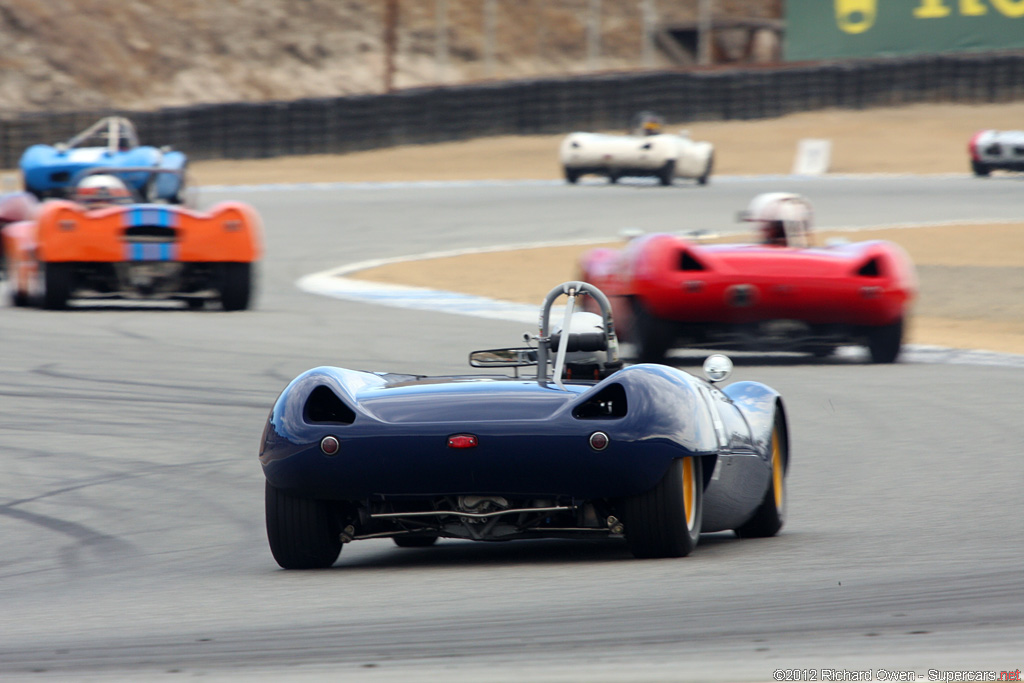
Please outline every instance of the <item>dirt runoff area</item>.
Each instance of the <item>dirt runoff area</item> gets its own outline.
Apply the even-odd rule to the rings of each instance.
[[[832,173],[968,173],[967,141],[979,128],[1024,129],[1024,102],[987,105],[921,105],[861,111],[829,110],[767,120],[675,123],[669,129],[687,128],[695,139],[712,140],[716,147],[716,174],[783,174],[791,172],[797,143],[802,138],[826,138],[832,140]],[[888,239],[903,245],[917,264],[921,288],[910,324],[908,342],[1024,354],[1024,200],[1021,221],[1013,224],[957,225],[857,232],[857,239]],[[225,161],[197,162],[192,166],[199,184],[248,184],[274,182],[330,182],[492,179],[554,179],[562,176],[556,153],[560,136],[512,136],[433,145],[402,147],[337,156],[313,156],[241,162]],[[573,278],[576,260],[588,247],[543,248],[524,257],[522,251],[459,256],[457,269],[448,258],[395,264],[356,273],[359,278],[506,298],[514,291],[519,302],[539,304],[551,283]],[[523,289],[523,282],[540,283],[534,292]],[[508,273],[508,283],[495,276]],[[456,282],[449,275],[460,273]]]

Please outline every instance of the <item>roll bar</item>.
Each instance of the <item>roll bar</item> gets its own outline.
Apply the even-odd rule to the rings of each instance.
[[[67,148],[74,148],[90,138],[97,137],[105,138],[105,147],[111,152],[117,152],[119,145],[119,139],[124,138],[129,141],[129,148],[133,148],[139,145],[138,137],[134,126],[130,120],[124,117],[116,116],[104,117],[62,144]]]
[[[568,337],[571,318],[575,308],[577,297],[589,295],[599,304],[606,337],[606,346],[610,362],[618,362],[618,343],[613,321],[611,305],[605,294],[592,284],[581,281],[567,281],[555,287],[546,295],[540,312],[538,346],[538,383],[547,384],[547,365],[551,348],[551,339],[550,316],[553,302],[563,295],[569,296],[563,320],[561,339],[565,340],[560,344],[556,356],[552,379],[560,389],[565,389],[561,379],[568,343]]]

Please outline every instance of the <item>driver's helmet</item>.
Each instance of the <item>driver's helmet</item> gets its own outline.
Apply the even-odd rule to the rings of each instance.
[[[807,247],[810,243],[813,213],[809,201],[800,195],[792,193],[776,192],[757,195],[750,203],[746,211],[742,213],[743,220],[754,222],[760,242],[765,245]]]
[[[600,379],[609,374],[608,369],[619,369],[608,367],[607,335],[601,315],[589,312],[574,312],[570,320],[569,337],[562,378],[567,379]],[[555,362],[558,345],[562,336],[562,327],[560,322],[553,327],[552,338],[559,340],[553,347],[551,361]]]
[[[109,205],[130,203],[132,199],[131,194],[124,182],[116,176],[107,174],[89,175],[80,181],[74,191],[74,200],[88,207],[93,208]]]
[[[643,111],[634,116],[631,128],[631,134],[638,136],[648,136],[661,134],[664,127],[664,119],[660,116],[650,111]]]

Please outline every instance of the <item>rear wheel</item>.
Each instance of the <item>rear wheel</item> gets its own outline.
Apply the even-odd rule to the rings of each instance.
[[[642,363],[663,363],[674,340],[669,323],[654,316],[641,302],[634,300],[633,307],[634,342],[636,349],[637,360]]]
[[[902,318],[889,325],[879,326],[871,329],[869,333],[869,346],[872,362],[877,363],[894,363],[900,353],[903,335],[903,319]]]
[[[31,298],[27,290],[21,288],[22,278],[18,277],[17,272],[6,271],[4,275],[8,283],[9,295],[10,302],[13,306],[20,307],[27,307],[31,302]]]
[[[568,167],[564,167],[564,173],[566,181],[570,184],[576,184],[579,179],[581,174],[577,171]]]
[[[175,191],[168,200],[169,203],[178,205],[185,204],[188,179],[188,166],[186,162],[181,168],[181,173],[179,182]]]
[[[338,558],[341,548],[338,525],[333,515],[330,503],[326,501],[294,496],[266,482],[265,489],[266,528],[271,551],[278,564],[284,569],[310,569],[331,567]]]
[[[982,177],[988,177],[992,169],[986,164],[976,160],[972,160],[970,165],[975,176]]]
[[[673,184],[675,173],[675,160],[668,160],[662,167],[657,174],[659,181],[662,186],[669,186]]]
[[[44,290],[42,299],[43,307],[47,309],[56,310],[65,309],[71,293],[72,279],[72,263],[45,263],[43,267]]]
[[[223,279],[221,287],[221,300],[223,309],[227,311],[242,310],[247,309],[250,303],[252,284],[252,263],[243,263],[230,262],[223,264]]]
[[[786,505],[785,477],[788,457],[784,417],[777,412],[772,434],[771,453],[771,479],[763,501],[749,520],[735,530],[736,535],[742,538],[767,537],[774,536],[784,524]]]
[[[684,557],[696,547],[699,538],[702,520],[702,498],[703,486],[702,463],[700,458],[691,456],[673,460],[663,479],[650,491],[623,500],[622,511],[626,539],[630,549],[636,558]]]

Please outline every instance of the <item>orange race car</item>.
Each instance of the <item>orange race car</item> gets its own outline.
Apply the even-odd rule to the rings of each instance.
[[[41,204],[34,218],[10,223],[2,228],[4,262],[12,304],[19,306],[34,304],[51,309],[64,309],[72,299],[101,298],[180,300],[192,308],[201,308],[207,301],[218,300],[225,311],[245,309],[250,305],[255,264],[262,252],[262,232],[260,218],[252,208],[240,202],[223,202],[202,213],[179,205],[143,203],[117,174],[136,173],[141,169],[100,169],[85,172],[78,180],[73,201],[53,200]],[[143,169],[155,173],[181,173]]]

